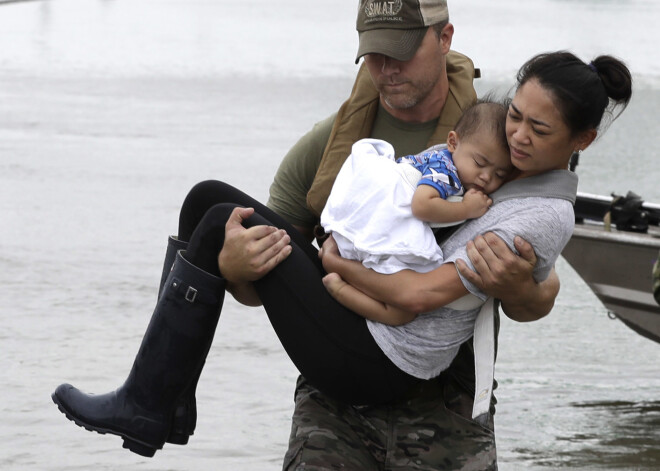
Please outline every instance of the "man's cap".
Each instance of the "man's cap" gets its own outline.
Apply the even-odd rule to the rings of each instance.
[[[372,53],[379,53],[401,61],[406,61],[412,59],[424,36],[429,26],[448,20],[448,10],[446,0],[360,0],[360,4],[357,18],[357,30],[359,34],[359,45],[356,62],[364,55]]]

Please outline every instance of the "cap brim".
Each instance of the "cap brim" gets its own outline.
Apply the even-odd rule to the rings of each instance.
[[[414,56],[426,33],[428,27],[414,29],[376,29],[359,32],[359,46],[356,58],[356,64],[362,56],[375,53],[388,56],[400,61],[408,61]]]

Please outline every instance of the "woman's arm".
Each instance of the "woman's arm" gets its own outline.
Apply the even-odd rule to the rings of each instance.
[[[453,264],[445,264],[428,273],[418,273],[411,270],[403,270],[393,274],[383,275],[363,266],[360,262],[345,259],[340,256],[334,239],[330,236],[323,245],[322,249],[319,253],[325,269],[328,273],[337,273],[344,280],[368,296],[384,303],[414,314],[427,312],[450,303],[468,293],[461,280]]]
[[[521,322],[527,322],[540,319],[551,311],[560,286],[559,279],[554,269],[545,281],[537,284],[532,275],[537,259],[532,246],[520,237],[514,237],[514,244],[520,256],[511,251],[503,240],[491,232],[477,237],[467,245],[467,253],[476,271],[472,271],[462,260],[457,261],[456,265],[462,276],[490,296],[500,299],[504,311],[509,318]]]
[[[338,273],[343,279],[370,297],[412,313],[419,314],[446,305],[468,293],[456,271],[488,295],[500,299],[505,314],[512,319],[522,323],[537,320],[550,313],[559,290],[559,279],[553,269],[546,281],[537,284],[532,275],[537,260],[532,246],[520,237],[513,239],[520,256],[514,254],[500,238],[491,232],[483,236],[477,236],[473,242],[468,243],[467,252],[477,272],[473,271],[461,260],[457,260],[455,269],[453,264],[445,264],[430,273],[422,274],[407,270],[390,275],[382,275],[366,268],[361,263],[341,258],[331,237],[327,240],[320,253],[326,271]]]
[[[371,320],[394,326],[406,324],[414,319],[416,315],[398,308],[394,306],[383,303],[368,296],[346,282],[336,273],[330,273],[323,278],[324,285],[330,294],[340,303],[357,314]]]

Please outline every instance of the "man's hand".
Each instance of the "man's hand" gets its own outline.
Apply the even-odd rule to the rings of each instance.
[[[225,239],[223,247],[218,257],[218,264],[220,272],[228,283],[228,289],[238,301],[248,305],[257,305],[261,303],[251,287],[251,282],[260,279],[286,258],[291,252],[290,237],[285,231],[272,226],[262,225],[246,228],[242,226],[242,222],[254,213],[254,208],[234,208],[225,226]]]
[[[290,238],[286,231],[271,226],[263,225],[246,228],[242,226],[242,222],[254,213],[254,208],[235,208],[227,221],[225,228],[225,241],[218,258],[220,272],[228,282],[239,283],[254,281],[261,278],[287,257],[291,253]]]
[[[559,281],[553,269],[548,279],[542,283],[536,283],[532,275],[537,259],[532,246],[520,237],[513,239],[520,256],[511,251],[504,241],[491,232],[477,237],[467,245],[467,253],[477,272],[471,271],[463,261],[457,260],[456,265],[461,275],[488,295],[500,299],[505,313],[514,320],[523,321],[536,320],[548,314],[552,308],[559,289]]]

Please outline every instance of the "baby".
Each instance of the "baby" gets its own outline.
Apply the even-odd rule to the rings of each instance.
[[[456,224],[483,215],[492,202],[488,195],[500,187],[513,171],[505,131],[507,108],[502,104],[491,102],[479,102],[466,110],[447,138],[447,144],[434,146],[418,154],[394,160],[394,150],[390,144],[382,140],[364,139],[354,143],[351,154],[341,168],[321,217],[321,223],[325,231],[332,234],[343,257],[361,261],[363,265],[380,273],[390,274],[407,268],[421,273],[431,271],[443,263],[442,251],[437,243],[431,226]],[[331,274],[324,279],[327,289],[349,289],[355,292],[351,296],[367,297],[342,281],[337,275]]]

